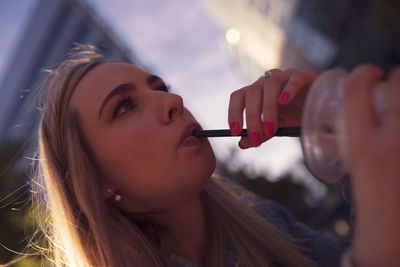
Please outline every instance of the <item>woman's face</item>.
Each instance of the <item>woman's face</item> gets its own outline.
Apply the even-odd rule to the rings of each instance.
[[[113,194],[105,193],[109,187],[115,190],[122,198],[119,204],[125,211],[138,212],[148,212],[165,210],[197,196],[215,168],[215,158],[208,140],[196,138],[191,136],[192,131],[201,128],[192,115],[183,105],[182,97],[167,92],[167,87],[161,79],[142,70],[135,66],[123,63],[104,63],[91,70],[78,84],[71,99],[70,106],[78,111],[82,130],[93,151],[98,165],[102,174],[102,188],[105,197],[109,197]]]

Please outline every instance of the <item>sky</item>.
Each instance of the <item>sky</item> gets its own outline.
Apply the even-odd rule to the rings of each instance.
[[[200,0],[86,0],[91,7],[125,44],[130,49],[157,74],[172,85],[172,92],[182,95],[185,104],[192,112],[205,129],[228,128],[227,115],[230,93],[246,85],[244,78],[233,65],[233,60],[224,45],[225,32],[217,25],[215,21],[207,12]],[[271,178],[281,175],[301,159],[301,149],[297,139],[289,138],[274,138],[256,149],[240,150],[237,146],[238,138],[214,138],[210,140],[218,158],[225,160],[229,160],[232,167],[245,165],[248,170],[255,173],[268,174]],[[0,32],[1,36],[0,47],[0,80],[12,53],[18,52],[13,49],[37,0],[0,0]]]
[[[14,52],[16,52],[13,46],[15,45],[23,31],[24,26],[27,22],[32,8],[37,0],[1,0],[0,3],[0,47],[0,81],[2,80],[7,64],[11,58]]]

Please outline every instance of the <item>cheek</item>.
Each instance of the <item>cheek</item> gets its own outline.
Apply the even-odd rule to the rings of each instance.
[[[158,136],[150,131],[130,131],[132,132],[119,133],[111,138],[106,138],[107,142],[101,142],[99,146],[102,150],[98,155],[102,166],[107,177],[114,177],[116,178],[120,176],[140,176],[147,175],[149,173],[157,173],[161,166],[168,165],[168,160],[170,160],[172,151],[166,142],[162,142],[162,139]]]
[[[168,190],[172,183],[177,171],[175,152],[173,142],[159,135],[157,131],[151,131],[148,127],[146,131],[135,130],[123,132],[118,132],[118,135],[110,134],[111,139],[104,136],[96,142],[95,147],[97,148],[95,153],[104,174],[108,181],[119,190],[137,199],[143,199],[157,193],[157,191]]]
[[[209,144],[205,145],[197,150],[179,150],[173,140],[164,135],[160,135],[158,131],[151,131],[149,126],[144,130],[135,130],[123,132],[119,131],[117,135],[109,135],[114,138],[106,138],[98,139],[97,147],[102,149],[96,150],[97,157],[104,173],[110,183],[130,199],[136,205],[132,205],[132,211],[138,211],[137,207],[153,210],[159,208],[164,208],[200,192],[201,188],[208,179],[215,168],[215,158],[212,150]]]

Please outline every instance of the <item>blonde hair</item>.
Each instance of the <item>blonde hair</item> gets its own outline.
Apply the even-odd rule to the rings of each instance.
[[[39,197],[38,202],[45,203],[48,216],[41,222],[41,228],[47,238],[50,253],[49,258],[58,266],[173,266],[170,258],[174,244],[170,232],[151,217],[132,217],[119,210],[109,201],[101,201],[99,182],[100,176],[93,153],[81,130],[77,112],[67,106],[76,86],[85,74],[104,61],[102,55],[92,45],[79,45],[68,54],[59,67],[49,72],[44,84],[45,90],[44,99],[41,105],[41,117],[39,129],[38,166],[39,173],[37,184],[42,185],[44,197]],[[205,266],[225,267],[225,256],[228,239],[236,249],[240,266],[268,266],[265,254],[284,266],[313,266],[312,262],[300,253],[292,244],[288,237],[252,210],[227,190],[222,180],[214,177],[207,182],[201,194],[201,198],[206,214],[207,249],[204,261]]]

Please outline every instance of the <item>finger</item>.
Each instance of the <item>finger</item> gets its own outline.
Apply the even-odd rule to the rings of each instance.
[[[245,88],[243,88],[233,92],[230,97],[228,112],[228,121],[231,132],[232,135],[235,136],[239,135],[243,125],[243,113],[245,102]]]
[[[264,75],[260,76],[260,77],[259,81],[264,82],[265,79],[269,79],[270,78],[278,73],[282,72],[282,70],[278,69],[272,69],[268,71],[265,71]]]
[[[263,136],[262,131],[261,120],[262,102],[263,92],[261,86],[258,84],[254,84],[246,88],[245,99],[245,108],[246,120],[248,135],[250,139],[252,146],[255,147],[259,146],[262,142]]]
[[[285,71],[276,72],[273,76],[269,78],[264,80],[263,95],[263,105],[262,109],[263,125],[263,129],[264,135],[266,139],[272,138],[275,132],[278,119],[278,108],[279,106],[278,99],[283,87],[290,76],[295,70],[290,69]]]
[[[243,137],[242,137],[239,142],[238,144],[239,148],[243,149],[247,149],[251,147],[253,147],[251,142],[250,139],[251,138]]]
[[[344,98],[344,111],[346,124],[348,131],[349,137],[352,141],[357,141],[357,139],[372,131],[377,125],[377,120],[375,111],[373,105],[373,86],[383,77],[383,71],[374,65],[365,64],[358,67],[350,73],[343,83],[342,86]]]
[[[279,100],[280,104],[285,104],[290,103],[291,100],[297,95],[299,91],[304,90],[305,87],[309,87],[312,84],[316,77],[316,75],[314,72],[306,70],[307,71],[301,71],[293,73],[280,95]]]
[[[251,141],[250,134],[249,137],[242,137],[239,142],[238,144],[241,149],[247,149],[254,146],[254,145],[252,144],[257,142],[257,140]],[[282,70],[278,69],[272,69],[270,70],[265,72],[265,75],[260,78],[262,79],[258,80],[262,83],[262,87],[263,85],[264,79],[268,79],[272,77],[272,76],[282,72]],[[250,129],[255,127],[251,126],[248,128],[249,132],[252,132],[252,129]],[[266,140],[261,134],[261,140],[262,142]],[[272,133],[271,135],[273,135],[273,130]]]
[[[352,71],[344,80],[341,87],[343,93],[344,115],[344,122],[346,130],[346,145],[348,150],[349,168],[351,173],[354,177],[352,185],[355,193],[355,202],[357,207],[359,207],[359,213],[362,213],[360,206],[365,198],[372,192],[375,183],[370,180],[361,180],[356,177],[370,177],[364,172],[369,169],[364,166],[372,164],[368,156],[371,152],[371,143],[378,124],[376,115],[373,104],[373,88],[382,76],[383,72],[378,68],[372,65],[361,65]]]
[[[399,74],[391,76],[389,81],[385,83],[383,87],[385,98],[384,97],[383,116],[382,121],[391,130],[398,131],[400,128],[400,70]]]
[[[385,115],[386,120],[387,118],[387,122],[390,126],[391,125],[398,127],[395,129],[399,129],[400,119],[398,115],[399,115],[400,111],[400,67],[397,67],[390,73],[389,80],[387,83],[387,94],[386,92],[387,100],[384,102],[388,102],[389,108],[392,112],[386,112]]]
[[[272,76],[282,72],[282,70],[280,69],[272,69],[268,71],[271,75]]]
[[[264,75],[260,76],[259,80],[258,81],[262,83],[266,80],[264,79],[268,79],[277,74],[283,71],[279,69],[272,69],[268,71],[265,71]]]
[[[400,81],[400,67],[395,68],[393,71],[392,70],[389,76],[389,80],[392,81]]]

